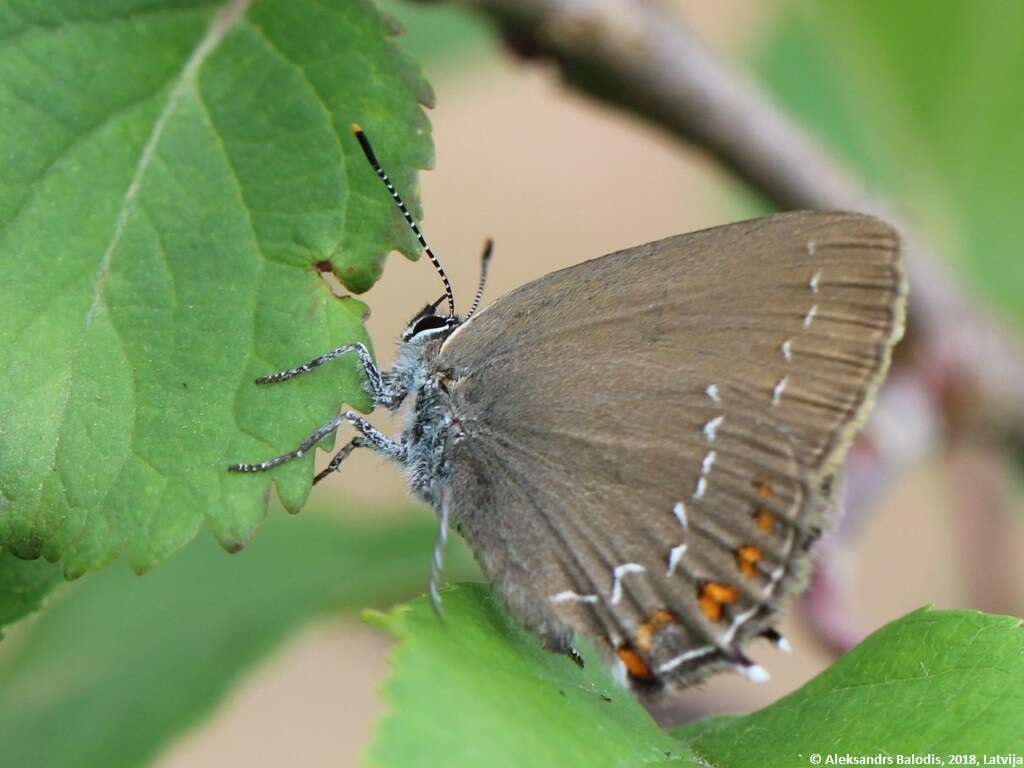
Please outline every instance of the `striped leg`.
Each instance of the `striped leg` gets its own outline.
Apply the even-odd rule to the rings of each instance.
[[[362,417],[351,411],[345,411],[331,420],[315,431],[295,450],[260,463],[229,465],[228,472],[263,472],[288,461],[302,456],[311,450],[325,437],[332,433],[345,421],[351,422],[364,437],[364,445],[392,458],[400,458],[405,454],[401,443],[393,440],[377,430]]]
[[[355,437],[339,451],[334,456],[328,466],[314,477],[313,482],[314,486],[330,474],[338,470],[341,464],[355,448],[368,447],[373,447],[365,438],[359,437]]]
[[[259,384],[266,384],[282,382],[309,372],[323,364],[354,351],[358,356],[361,364],[370,386],[371,393],[375,396],[383,393],[384,387],[381,373],[375,364],[366,346],[361,343],[357,343],[342,346],[332,351],[317,357],[297,367],[256,378],[255,382]]]
[[[440,593],[443,572],[444,558],[448,534],[449,510],[448,491],[444,490],[442,494],[439,510],[439,530],[431,563],[431,575],[428,592],[430,601],[435,613],[443,623],[444,615]]]

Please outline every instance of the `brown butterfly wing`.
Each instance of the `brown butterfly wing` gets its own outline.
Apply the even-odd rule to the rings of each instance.
[[[769,627],[782,598],[801,586],[809,545],[818,537],[836,497],[836,477],[849,443],[865,419],[903,325],[906,289],[899,236],[878,219],[854,214],[802,212],[783,214],[688,234],[622,251],[548,275],[499,299],[445,341],[437,365],[454,373],[453,408],[464,436],[450,446],[453,518],[514,613],[554,647],[564,647],[575,630],[604,641],[636,682],[689,683],[726,664],[750,670],[740,648],[745,640]]]

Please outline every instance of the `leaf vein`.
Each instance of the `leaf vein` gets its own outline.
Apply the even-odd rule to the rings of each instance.
[[[68,368],[68,380],[63,399],[57,410],[58,423],[64,425],[67,421],[78,358],[84,345],[86,336],[101,309],[105,305],[104,292],[114,256],[130,220],[147,170],[154,157],[163,132],[182,99],[194,86],[199,69],[252,0],[231,0],[214,18],[203,37],[185,63],[168,97],[168,103],[154,123],[128,188],[125,193],[111,239],[94,276],[93,300],[86,314],[78,343],[71,356]],[[63,429],[57,431],[51,462],[51,469],[59,478],[58,460]],[[112,321],[112,327],[123,348],[123,343]]]

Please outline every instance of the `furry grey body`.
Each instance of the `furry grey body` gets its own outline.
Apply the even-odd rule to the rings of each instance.
[[[636,687],[692,684],[717,669],[732,668],[756,680],[767,674],[743,654],[744,642],[759,636],[782,642],[771,628],[786,598],[801,589],[810,562],[808,552],[836,505],[841,465],[854,434],[862,426],[902,330],[906,289],[899,236],[881,221],[860,215],[805,212],[772,216],[643,245],[556,272],[506,295],[468,322],[421,311],[405,331],[393,371],[381,373],[361,345],[348,346],[262,381],[283,381],[346,353],[359,355],[374,404],[388,409],[409,408],[401,438],[384,437],[357,414],[345,412],[314,433],[297,450],[263,463],[235,465],[233,471],[262,471],[310,450],[323,436],[348,421],[360,432],[316,479],[336,470],[354,447],[369,447],[404,466],[413,493],[434,507],[442,521],[430,593],[436,598],[448,518],[467,540],[510,611],[554,651],[570,652],[574,632],[589,636]]]
[[[450,477],[447,455],[449,441],[459,439],[461,432],[455,425],[450,398],[441,384],[449,374],[436,368],[436,358],[441,344],[451,330],[439,330],[409,339],[401,343],[394,369],[384,377],[390,382],[395,390],[411,396],[401,441],[404,447],[404,455],[399,459],[405,470],[411,492],[436,509],[440,509]]]

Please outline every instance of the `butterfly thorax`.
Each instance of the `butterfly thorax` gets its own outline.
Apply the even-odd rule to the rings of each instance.
[[[396,388],[403,391],[402,401],[408,393],[402,442],[405,447],[404,465],[411,490],[414,494],[435,507],[439,504],[441,491],[449,479],[449,467],[445,456],[448,443],[452,437],[453,423],[450,398],[447,389],[450,380],[447,372],[439,370],[436,363],[441,346],[450,331],[422,334],[401,343],[395,365],[389,375]]]

